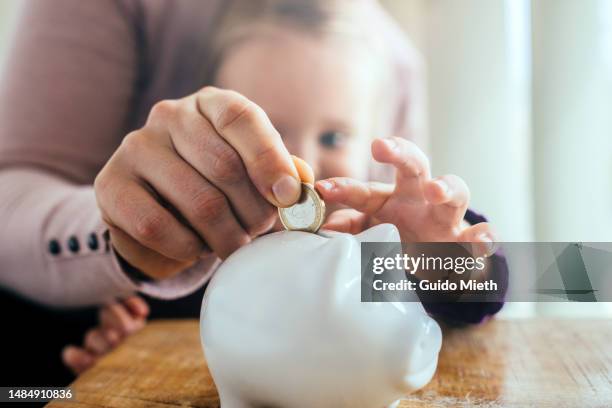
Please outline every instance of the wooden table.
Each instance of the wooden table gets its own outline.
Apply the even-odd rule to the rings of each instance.
[[[464,329],[446,329],[437,374],[426,388],[408,397],[402,402],[401,407],[479,406],[486,407],[612,407],[612,321],[608,320],[538,320],[493,321],[480,326]],[[175,406],[198,407],[219,407],[219,402],[215,387],[206,366],[200,346],[197,321],[188,320],[153,322],[100,361],[97,365],[80,376],[72,385],[76,398],[68,402],[53,401],[47,407],[164,407]]]

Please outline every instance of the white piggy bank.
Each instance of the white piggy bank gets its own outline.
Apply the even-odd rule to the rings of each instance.
[[[434,375],[441,343],[441,331],[436,322],[428,316],[419,302],[391,303],[360,302],[360,241],[399,242],[399,234],[394,226],[386,224],[374,227],[356,236],[325,231],[324,236],[302,232],[279,232],[262,237],[237,251],[220,266],[206,291],[201,312],[201,338],[208,365],[218,390],[222,408],[261,407],[287,408],[302,407],[382,407],[395,404],[402,396],[424,386]]]

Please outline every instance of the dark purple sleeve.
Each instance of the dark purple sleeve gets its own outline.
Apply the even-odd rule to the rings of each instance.
[[[501,309],[504,303],[502,300],[496,299],[495,301],[483,302],[423,302],[424,307],[431,315],[448,323],[457,325],[482,323],[487,320]],[[505,296],[508,285],[509,271],[506,259],[501,249],[498,249],[496,253],[489,258],[491,261],[491,278],[500,285],[501,291]],[[487,221],[485,217],[473,211],[468,209],[464,218],[469,223],[473,225],[478,223]]]

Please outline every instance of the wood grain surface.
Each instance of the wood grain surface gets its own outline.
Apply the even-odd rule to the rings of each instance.
[[[459,406],[498,407],[612,407],[612,321],[608,320],[538,320],[493,321],[480,326],[458,329],[444,329],[444,340],[437,372],[430,384],[422,390],[405,398],[400,407],[436,407]],[[201,350],[197,321],[189,320],[152,322],[143,330],[130,338],[71,384],[76,397],[73,401],[55,401],[47,405],[51,408],[70,407],[219,407],[219,400]]]

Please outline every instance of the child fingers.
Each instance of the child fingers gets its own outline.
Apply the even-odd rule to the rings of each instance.
[[[353,209],[341,209],[330,214],[321,228],[335,231],[356,234],[361,232],[366,228],[368,218],[366,214]]]
[[[466,228],[462,231],[457,240],[459,243],[469,243],[469,249],[473,256],[478,257],[483,256],[485,257],[493,255],[497,250],[499,246],[497,234],[492,229],[489,223],[485,222],[482,222]]]
[[[453,175],[445,175],[425,183],[424,187],[424,191],[427,201],[434,205],[432,209],[436,220],[441,224],[448,226],[454,226],[459,224],[463,218],[469,202],[470,197],[470,193],[466,183],[460,177]]]
[[[123,336],[127,335],[136,331],[144,325],[143,319],[132,317],[125,306],[120,303],[113,303],[105,306],[100,313],[100,320],[104,328],[108,329],[112,328],[119,332]]]
[[[372,155],[376,161],[393,165],[397,171],[397,184],[396,191],[414,201],[423,201],[424,199],[422,188],[423,183],[430,179],[430,167],[429,160],[423,151],[415,144],[405,139],[395,137],[376,139],[372,144]]]
[[[63,363],[75,374],[79,374],[86,370],[94,364],[96,360],[96,357],[83,348],[77,347],[73,345],[68,345],[62,350],[61,357]]]
[[[344,177],[338,177],[317,181],[316,186],[317,190],[326,202],[341,204],[367,214],[372,214],[380,210],[394,191],[394,186],[389,184],[374,182],[366,182]]]
[[[102,355],[108,352],[112,348],[112,344],[107,340],[101,328],[96,328],[88,331],[85,336],[84,341],[84,346],[86,350],[95,355]]]
[[[137,317],[143,318],[147,317],[149,313],[149,309],[148,305],[145,300],[138,296],[134,295],[129,297],[122,300],[123,303],[134,316]]]
[[[110,347],[116,347],[120,342],[122,338],[122,337],[119,332],[114,329],[103,329],[103,334],[108,343],[112,346]]]

